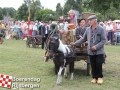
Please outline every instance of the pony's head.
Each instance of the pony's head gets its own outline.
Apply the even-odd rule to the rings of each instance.
[[[46,42],[46,49],[44,61],[46,62],[50,59],[53,58],[53,57],[55,54],[59,46],[59,31],[55,29],[55,30],[51,32]]]
[[[51,38],[50,36],[49,46],[48,44],[49,50],[49,55],[51,58],[57,53],[60,42],[59,41],[59,37],[57,36],[52,36]]]

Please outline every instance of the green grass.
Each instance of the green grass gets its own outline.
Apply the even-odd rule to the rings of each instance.
[[[41,87],[33,89],[34,90],[94,90],[120,90],[120,46],[106,46],[105,49],[107,55],[106,64],[103,65],[104,82],[105,83],[101,85],[93,84],[90,83],[91,79],[91,76],[86,76],[86,72],[84,68],[84,61],[80,61],[75,63],[75,73],[74,80],[72,81],[69,80],[69,76],[67,79],[63,78],[63,82],[61,86],[56,85],[56,79],[57,77],[54,72],[54,67],[52,61],[50,61],[46,63],[42,60],[44,55],[44,50],[43,50],[40,48],[27,48],[25,44],[25,41],[7,40],[5,40],[4,44],[0,45],[0,73],[10,75],[14,77],[20,78],[25,77],[23,78],[28,78],[32,77],[37,78],[41,78],[41,82],[39,83]],[[18,90],[29,90],[31,89],[22,88]],[[0,90],[6,90],[5,88],[1,88],[0,86]],[[19,89],[14,89],[17,90]]]

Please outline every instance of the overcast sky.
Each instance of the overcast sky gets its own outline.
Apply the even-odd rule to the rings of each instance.
[[[16,9],[17,11],[18,7],[20,7],[21,6],[24,1],[25,0],[0,0],[0,7],[3,7],[1,8],[6,7],[12,7]],[[53,10],[57,9],[56,8],[57,3],[61,3],[62,7],[64,5],[64,1],[66,0],[40,0],[40,1],[43,7],[44,6],[46,8],[48,8]]]

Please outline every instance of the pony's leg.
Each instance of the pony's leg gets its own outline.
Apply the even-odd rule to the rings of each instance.
[[[59,70],[59,66],[55,64],[55,74],[57,75]]]
[[[67,78],[67,66],[66,59],[64,59],[64,77]],[[65,56],[65,55],[64,54],[64,56]]]
[[[67,66],[65,66],[64,69],[64,77],[67,78]]]
[[[63,69],[63,67],[60,67],[58,74],[57,80],[56,84],[61,84],[62,80],[62,74],[61,76]]]
[[[70,80],[73,80],[74,78],[74,62],[75,61],[71,62],[69,68],[71,75]]]

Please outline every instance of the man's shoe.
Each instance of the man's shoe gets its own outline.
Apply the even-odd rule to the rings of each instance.
[[[94,77],[91,81],[91,83],[95,84],[97,81]]]
[[[103,78],[98,78],[97,82],[98,84],[102,84],[103,82]]]

